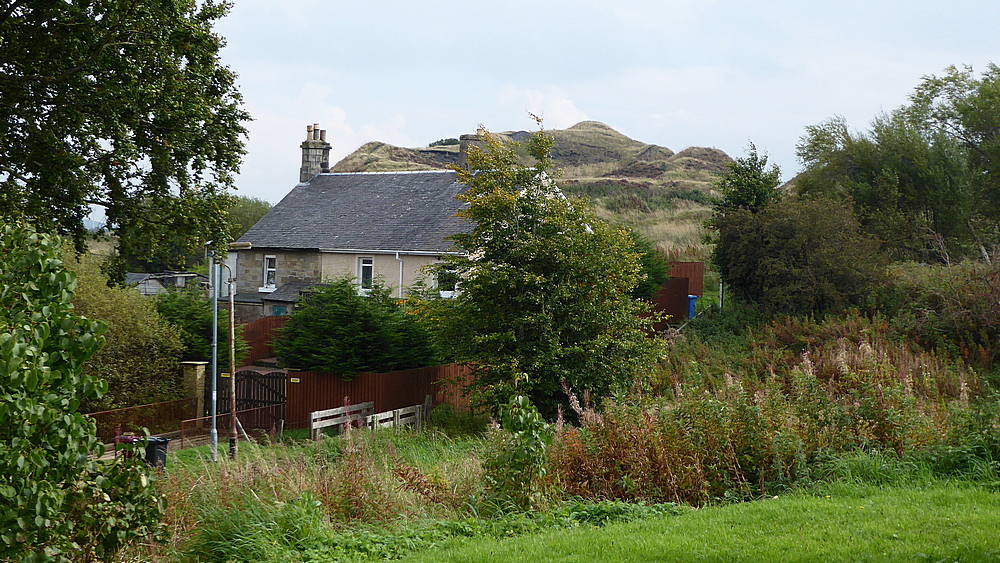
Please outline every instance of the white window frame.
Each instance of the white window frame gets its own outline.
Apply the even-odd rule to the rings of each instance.
[[[266,255],[263,257],[262,270],[262,284],[258,292],[269,293],[276,290],[277,268],[277,259],[276,255]],[[267,283],[269,270],[274,272],[274,283],[269,284]],[[268,260],[272,260],[273,266],[269,268],[268,265]]]
[[[361,295],[369,295],[375,282],[374,260],[374,256],[363,256],[358,258],[357,267],[358,293]],[[371,273],[369,281],[370,287],[364,287],[365,280],[364,275],[365,266],[370,267]]]

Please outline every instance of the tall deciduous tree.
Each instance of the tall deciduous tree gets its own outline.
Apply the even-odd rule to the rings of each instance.
[[[0,215],[25,218],[40,229],[69,235],[80,249],[86,244],[83,220],[95,206],[104,209],[110,230],[121,234],[121,254],[152,259],[161,248],[182,256],[193,253],[206,239],[227,240],[225,189],[231,187],[243,153],[244,120],[249,119],[235,86],[235,75],[218,59],[223,40],[211,28],[226,12],[228,4],[211,0],[164,0],[133,2],[110,0],[71,0],[57,2],[3,2],[0,11]]]
[[[471,149],[468,169],[459,169],[459,179],[470,187],[460,198],[469,204],[459,213],[473,224],[470,233],[453,236],[463,255],[451,261],[461,279],[453,318],[458,326],[452,335],[461,359],[476,362],[475,390],[481,403],[496,407],[516,395],[528,395],[545,415],[554,415],[557,403],[563,402],[562,381],[578,390],[589,390],[595,398],[605,398],[632,385],[637,374],[652,365],[661,350],[659,339],[648,337],[651,319],[641,317],[648,307],[630,296],[642,276],[639,257],[627,232],[602,222],[580,201],[566,198],[548,176],[552,139],[541,132],[532,136],[526,147],[536,163],[530,167],[520,164],[516,145],[502,143],[483,131],[486,150]]]
[[[721,194],[722,199],[716,206],[716,215],[725,214],[728,210],[745,209],[756,213],[780,195],[776,189],[780,182],[780,169],[774,164],[768,165],[768,158],[766,154],[760,154],[754,144],[750,142],[747,154],[728,163],[726,172],[715,186]]]
[[[1000,241],[1000,109],[1000,68],[991,63],[978,79],[971,68],[948,67],[944,76],[926,76],[911,95],[909,104],[875,120],[868,131],[856,133],[849,131],[842,117],[809,127],[798,146],[798,156],[807,168],[795,182],[799,192],[849,198],[864,229],[878,237],[895,258],[944,261],[978,255],[988,262]]]

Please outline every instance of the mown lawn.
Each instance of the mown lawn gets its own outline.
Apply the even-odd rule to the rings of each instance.
[[[448,549],[424,551],[411,557],[409,561],[558,561],[562,562],[621,561],[1000,561],[1000,494],[972,485],[939,483],[923,488],[879,488],[835,484],[819,495],[796,494],[748,503],[707,508],[676,516],[612,525],[602,528],[580,528],[502,540],[479,540]]]

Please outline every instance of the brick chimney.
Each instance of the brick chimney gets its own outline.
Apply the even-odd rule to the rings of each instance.
[[[318,173],[330,171],[329,156],[332,145],[326,141],[326,130],[320,130],[318,123],[306,126],[306,139],[300,146],[302,150],[302,164],[300,170],[300,182],[310,182]]]

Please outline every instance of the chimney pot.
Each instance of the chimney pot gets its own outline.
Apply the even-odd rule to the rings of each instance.
[[[313,127],[313,135],[312,139],[314,140],[318,140],[319,138],[319,124],[314,122]]]
[[[320,140],[325,142],[326,140],[326,130],[320,130]]]

